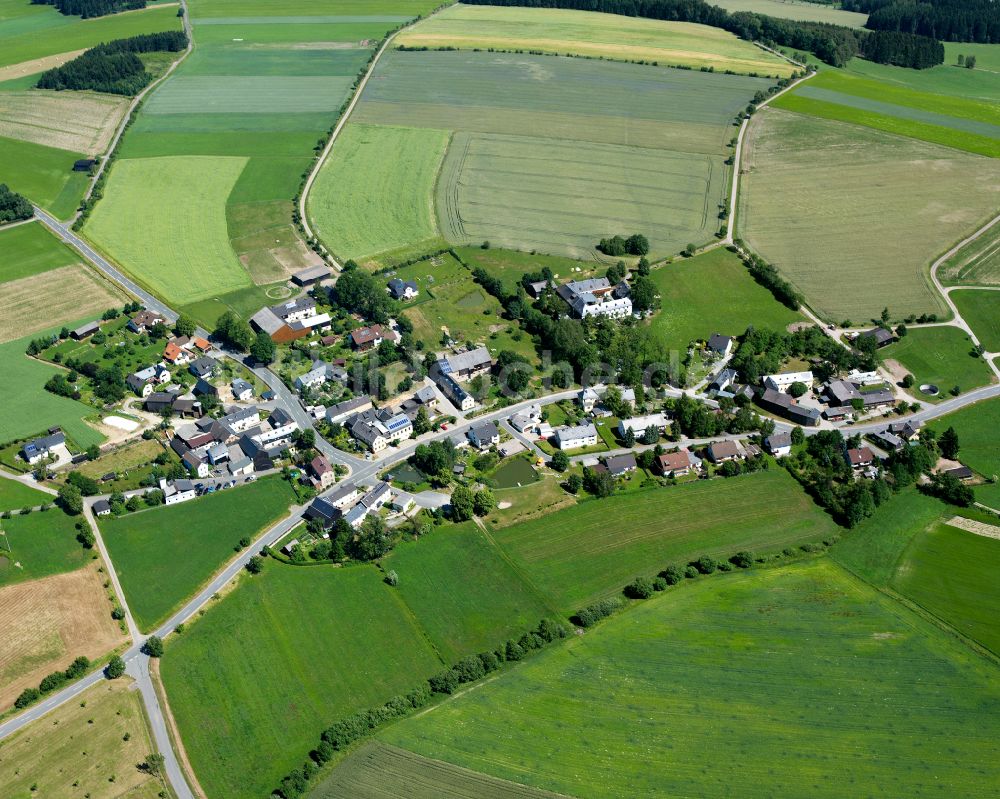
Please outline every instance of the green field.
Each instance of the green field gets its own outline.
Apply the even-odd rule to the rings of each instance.
[[[35,489],[18,481],[0,476],[0,511],[11,510],[44,505],[54,501],[55,497],[49,494]]]
[[[477,6],[457,4],[417,24],[395,37],[394,44],[411,47],[512,50],[581,55],[595,58],[654,61],[658,64],[702,67],[782,77],[792,74],[792,64],[720,29],[697,24],[574,10]]]
[[[119,263],[132,276],[168,301],[182,304],[208,298],[250,284],[250,279],[230,248],[225,212],[226,200],[246,163],[246,158],[193,156],[119,160],[111,169],[104,197],[84,227],[89,237]],[[135,213],[141,214],[144,221],[141,226],[134,224]],[[178,265],[197,267],[178,271]]]
[[[921,796],[989,794],[1000,778],[995,739],[1000,730],[1000,698],[995,665],[825,560],[797,566],[711,578],[668,592],[504,674],[491,683],[386,729],[380,738],[418,754],[569,795],[593,797],[630,797],[693,796]]]
[[[327,220],[315,200],[311,208],[321,236],[335,248],[354,245],[358,255],[370,255],[409,236],[408,244],[431,248],[437,230],[453,244],[478,244],[487,239],[495,246],[589,259],[599,238],[618,232],[640,230],[648,236],[655,255],[665,255],[712,238],[718,227],[718,208],[727,193],[728,171],[725,162],[732,118],[768,80],[592,60],[478,52],[408,52],[395,50],[380,60],[346,130],[343,155],[334,146],[331,164],[324,169],[320,195],[337,198]],[[375,125],[433,130],[438,147],[443,131],[453,134],[438,174],[426,147],[398,148],[378,164],[354,154],[360,124],[366,137]],[[367,182],[371,173],[376,186],[408,187],[402,200],[391,192],[366,191],[357,210],[349,207],[358,193],[344,190]],[[353,228],[339,221],[365,212],[369,240],[337,242]],[[396,221],[407,201],[418,205],[403,227]],[[424,198],[433,193],[435,223],[428,221]],[[593,105],[594,93],[615,98],[613,103]],[[399,236],[385,240],[385,231],[399,231]],[[421,166],[414,169],[413,161],[419,154]]]
[[[867,18],[866,14],[844,11],[828,4],[816,3],[805,0],[711,0],[710,5],[721,7],[731,12],[752,12],[785,19],[820,22],[857,28],[862,28]]]
[[[995,578],[1000,562],[1000,541],[946,525],[940,524],[918,534],[906,551],[892,582],[892,588],[994,652],[1000,655],[1000,627],[996,624],[1000,614],[1000,589]]]
[[[0,230],[0,250],[4,254],[0,264],[0,283],[27,277],[78,262],[79,257],[50,233],[40,222],[32,222]]]
[[[982,358],[974,357],[971,353],[973,345],[970,338],[958,328],[944,326],[911,329],[905,337],[879,351],[881,357],[899,361],[914,377],[917,386],[926,383],[937,385],[941,392],[936,398],[924,396],[917,391],[916,395],[929,401],[939,401],[948,397],[948,393],[956,384],[963,392],[993,382],[993,374]]]
[[[411,752],[378,742],[369,742],[354,752],[325,780],[309,793],[310,799],[385,799],[404,796],[408,799],[516,799],[558,799],[556,794],[502,780],[446,763],[422,757]]]
[[[0,521],[3,536],[0,541],[0,586],[71,571],[81,567],[90,558],[76,538],[75,519],[58,509],[35,512],[25,516],[18,515]]]
[[[0,344],[0,374],[3,374],[6,387],[3,404],[0,408],[0,444],[42,433],[50,426],[59,425],[82,448],[94,443],[100,444],[104,439],[102,435],[81,420],[93,413],[93,409],[83,404],[45,391],[44,384],[58,370],[54,367],[29,358],[24,353],[30,337]],[[66,323],[72,326],[72,320],[66,318]],[[75,320],[79,323],[88,320]]]
[[[769,291],[755,282],[738,256],[723,248],[718,248],[707,253],[653,269],[651,276],[661,296],[662,310],[651,320],[651,328],[665,349],[685,352],[691,340],[706,340],[714,332],[732,336],[741,335],[749,325],[782,331],[790,324],[802,321],[804,317],[776,301]]]
[[[963,289],[950,294],[964,320],[968,323],[979,340],[988,352],[1000,352],[1000,292],[989,290],[976,291]]]
[[[270,524],[285,515],[295,498],[286,482],[274,477],[170,507],[163,507],[101,520],[102,532],[131,610],[140,628],[146,631],[152,630],[174,611],[230,559],[240,538],[246,536],[253,539]]]
[[[449,138],[446,131],[392,126],[352,125],[347,127],[323,167],[309,196],[308,210],[330,250],[343,258],[359,258],[435,238],[439,234],[434,213],[433,187]]]
[[[385,570],[395,570],[399,576],[398,593],[424,627],[431,642],[446,663],[456,662],[467,654],[492,648],[511,635],[518,635],[537,624],[540,619],[553,614],[542,599],[523,581],[474,523],[468,522],[457,526],[436,528],[428,539],[400,546],[383,562]]]
[[[83,195],[88,178],[85,173],[75,173],[71,170],[76,159],[86,157],[82,154],[29,142],[0,137],[0,174],[11,189],[20,193],[61,219],[71,216]]]
[[[372,568],[294,567],[268,561],[262,575],[244,579],[236,590],[209,610],[203,618],[169,644],[161,668],[166,691],[195,771],[209,797],[267,796],[291,767],[297,767],[319,740],[320,731],[338,719],[411,689],[442,666],[395,591],[382,583],[378,572]]]
[[[180,74],[169,79],[144,108],[146,114],[163,115],[194,113],[232,114],[239,115],[258,112],[277,113],[309,113],[332,112],[341,104],[352,82],[350,77],[267,75],[241,76]]]
[[[128,37],[143,33],[179,29],[180,21],[176,15],[176,7],[149,8],[145,10],[111,15],[85,20],[79,17],[62,15],[56,9],[46,5],[32,5],[26,0],[1,0],[0,5],[0,41],[4,42],[0,55],[0,67],[45,57],[51,55],[84,49],[109,40]]]
[[[604,264],[596,262],[588,263],[564,257],[530,253],[494,248],[485,250],[480,247],[463,247],[455,249],[460,258],[472,268],[481,267],[491,275],[501,280],[509,291],[515,291],[524,274],[539,272],[543,267],[548,267],[557,279],[582,279],[603,276],[606,271]]]
[[[749,171],[740,193],[739,235],[794,283],[817,313],[833,322],[849,319],[857,322],[878,316],[887,305],[895,316],[946,311],[926,276],[929,261],[978,226],[993,204],[1000,166],[995,160],[847,124],[769,108],[756,115],[749,130],[745,165]]]
[[[960,460],[988,479],[994,479],[993,483],[975,487],[975,492],[978,500],[1000,511],[1000,483],[996,482],[1000,475],[1000,399],[992,399],[962,409],[933,422],[932,428],[940,433],[950,426],[954,427],[959,436],[961,448],[959,456]]]
[[[1000,222],[980,237],[966,245],[940,266],[937,275],[944,285],[1000,285]]]
[[[696,482],[672,487],[651,489],[589,502],[495,532],[496,540],[518,569],[560,609],[568,614],[603,596],[616,593],[636,575],[653,575],[672,564],[681,565],[704,554],[725,558],[741,550],[771,551],[806,542],[817,542],[838,534],[838,527],[818,509],[785,470],[773,470],[735,479]]]

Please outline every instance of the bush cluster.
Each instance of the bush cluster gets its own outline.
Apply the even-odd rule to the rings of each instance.
[[[617,257],[629,255],[643,256],[649,254],[649,243],[645,236],[637,233],[625,238],[620,235],[615,235],[609,238],[600,239],[597,249],[607,255]]]
[[[21,195],[13,191],[4,183],[0,183],[0,224],[24,220],[32,217],[34,212],[30,202]]]

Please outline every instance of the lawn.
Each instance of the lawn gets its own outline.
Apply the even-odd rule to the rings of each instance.
[[[379,738],[425,756],[568,795],[601,797],[724,796],[864,796],[888,793],[910,797],[989,794],[1000,777],[995,741],[1000,729],[996,668],[945,633],[825,560],[795,566],[709,578],[672,590],[501,675],[491,683],[386,729]]]
[[[946,285],[968,284],[975,285],[1000,285],[1000,222],[980,237],[963,247],[938,268],[938,278]]]
[[[988,290],[963,290],[951,292],[951,297],[962,316],[972,329],[983,346],[990,352],[1000,352],[1000,292]]]
[[[991,399],[965,408],[934,421],[930,426],[940,434],[949,426],[954,427],[959,436],[961,449],[959,455],[960,460],[988,479],[994,479],[993,483],[975,487],[977,500],[1000,510],[1000,483],[995,481],[1000,475],[1000,399]]]
[[[868,14],[844,11],[830,4],[811,2],[807,0],[712,0],[711,5],[721,7],[733,13],[742,12],[751,12],[786,19],[826,23],[856,28],[863,28]]]
[[[62,219],[69,217],[75,210],[85,190],[88,178],[85,173],[75,173],[71,170],[76,159],[85,158],[84,154],[0,136],[0,173],[8,186]]]
[[[17,481],[0,476],[0,511],[12,510],[43,505],[53,501],[55,497]]]
[[[0,414],[0,442],[4,443],[36,435],[42,435],[49,426],[60,425],[81,448],[103,441],[103,436],[83,422],[83,417],[92,413],[93,409],[67,398],[60,397],[44,390],[44,383],[59,369],[29,358],[24,353],[29,337],[0,344],[0,371],[3,375],[8,390]],[[77,319],[77,323],[82,323],[86,319]],[[66,323],[72,325],[71,319],[67,318]]]
[[[250,279],[230,248],[225,211],[226,200],[246,163],[243,157],[209,157],[191,156],[120,160],[112,167],[103,199],[96,207],[85,228],[87,235],[119,263],[133,277],[169,302],[183,304],[205,299],[250,285]],[[177,272],[178,264],[198,267],[185,270],[182,277]],[[143,226],[133,224],[136,213],[144,219]]]
[[[382,583],[380,573],[368,566],[338,569],[331,566],[295,567],[269,561],[260,576],[248,577],[178,638],[170,641],[162,664],[162,677],[187,750],[199,780],[208,795],[220,799],[269,795],[282,777],[318,743],[321,730],[338,719],[412,689],[442,666],[396,592]]]
[[[925,609],[1000,656],[1000,629],[997,624],[1000,613],[1000,589],[995,578],[1000,562],[1000,541],[940,523],[918,534],[907,549],[892,582],[893,588]]]
[[[875,318],[887,305],[895,316],[946,311],[928,279],[927,268],[933,257],[976,228],[994,201],[995,187],[1000,176],[1000,162],[854,125],[769,108],[754,117],[746,144],[746,179],[740,191],[739,235],[792,281],[819,315],[834,322]]]
[[[453,132],[435,189],[434,210],[442,235],[454,244],[481,244],[484,240],[501,247],[591,259],[598,239],[610,234],[641,230],[650,240],[654,255],[665,255],[712,238],[718,227],[718,208],[727,193],[728,170],[724,162],[732,135],[731,121],[756,91],[767,88],[769,80],[688,70],[663,69],[609,61],[481,52],[409,52],[396,50],[381,59],[357,107],[348,130],[360,124],[400,126]],[[410,153],[398,152],[378,169],[390,186],[407,185]],[[337,173],[343,185],[365,180],[367,175],[344,177]],[[612,102],[594,105],[594,94],[614,98]],[[488,13],[520,13],[524,10],[492,9]],[[378,229],[383,223],[369,220],[369,227]]]
[[[781,77],[792,74],[792,64],[720,29],[697,24],[573,10],[482,6],[458,4],[418,23],[396,37],[394,44],[412,47],[509,50],[569,54],[628,61],[653,61],[665,65],[679,65]]]
[[[562,488],[560,478],[548,474],[537,481],[521,487],[493,490],[498,503],[509,503],[509,507],[500,508],[488,517],[487,522],[491,531],[547,515],[556,511],[576,504],[576,498]]]
[[[993,382],[993,374],[983,359],[972,356],[972,340],[958,328],[944,326],[911,329],[905,337],[879,351],[881,357],[898,360],[914,377],[916,386],[928,383],[937,385],[942,393],[935,397],[927,397],[918,391],[917,396],[930,401],[939,401],[948,397],[951,389],[956,385],[964,392]]]
[[[130,799],[154,799],[168,790],[162,780],[136,767],[157,749],[149,730],[139,692],[133,688],[131,677],[114,681],[101,682],[79,695],[79,701],[67,702],[0,743],[0,794],[7,797],[85,796],[94,799],[115,799],[126,796]]]
[[[0,230],[0,250],[5,254],[0,264],[0,283],[32,276],[50,270],[76,263],[80,258],[54,236],[39,221]]]
[[[467,654],[494,648],[511,635],[517,636],[536,625],[543,617],[555,615],[542,599],[515,571],[473,522],[467,522],[456,526],[435,527],[431,535],[419,541],[401,545],[382,563],[386,571],[393,570],[399,575],[398,591],[403,601],[423,627],[436,650],[445,662],[454,663]]]
[[[549,268],[557,279],[565,280],[570,278],[577,280],[603,276],[607,269],[603,263],[578,261],[570,258],[496,248],[484,249],[480,246],[455,248],[460,259],[472,268],[480,267],[484,269],[492,276],[502,281],[508,291],[516,291],[524,274],[540,272],[545,267]]]
[[[90,557],[76,538],[75,519],[57,508],[48,511],[19,515],[0,521],[0,527],[3,531],[0,547],[4,550],[0,559],[0,585],[6,585],[79,569]]]
[[[101,520],[101,529],[130,607],[140,628],[148,631],[160,624],[230,559],[240,538],[246,536],[253,539],[273,522],[284,516],[295,497],[286,483],[275,476],[254,483],[207,496],[176,506],[158,508]]]
[[[346,128],[323,167],[309,197],[309,212],[328,247],[341,258],[361,258],[438,237],[438,229],[433,206],[434,185],[449,139],[446,131],[390,126],[352,125]]]
[[[803,316],[776,301],[770,291],[756,283],[738,256],[722,247],[704,254],[655,268],[650,275],[661,296],[662,308],[651,321],[650,327],[665,350],[676,350],[683,354],[692,340],[706,340],[714,331],[731,336],[742,335],[750,324],[759,329],[785,330],[789,324],[803,321]]]
[[[753,475],[638,491],[601,500],[591,500],[547,516],[498,531],[494,537],[518,569],[563,612],[570,613],[603,596],[617,592],[636,575],[654,575],[671,564],[683,565],[702,554],[725,558],[741,550],[774,551],[805,542],[816,542],[839,534],[836,525],[817,508],[785,470],[775,469]]]
[[[425,758],[408,751],[373,740],[354,751],[333,773],[310,792],[311,799],[380,799],[405,796],[409,799],[439,799],[444,796],[453,799],[560,799],[554,794],[493,777],[439,761]]]

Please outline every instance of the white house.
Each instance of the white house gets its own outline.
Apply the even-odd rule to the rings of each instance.
[[[598,434],[595,426],[590,423],[576,426],[560,428],[555,432],[556,445],[559,449],[564,450],[580,448],[595,445],[598,440]]]
[[[24,460],[33,465],[51,456],[61,460],[70,458],[65,442],[65,435],[59,431],[47,436],[30,441],[22,447],[22,456]]]
[[[197,492],[193,482],[189,480],[177,480],[169,483],[166,479],[159,480],[159,488],[164,492],[166,505],[176,504],[196,498]]]
[[[789,387],[795,383],[801,383],[810,388],[814,380],[812,371],[804,371],[802,372],[790,372],[764,376],[762,380],[764,386],[773,390],[786,393]]]
[[[581,318],[592,316],[603,316],[611,318],[626,318],[632,314],[632,305],[627,286],[624,281],[616,286],[612,286],[606,277],[577,281],[561,285],[556,290],[557,294],[567,303],[575,315]]]
[[[231,388],[233,396],[236,401],[247,401],[253,398],[253,386],[248,381],[238,378],[231,383]]]
[[[662,434],[669,424],[669,419],[664,413],[654,413],[627,419],[623,419],[619,421],[618,430],[619,435],[624,437],[630,429],[637,439],[641,439],[648,427],[655,427]]]
[[[126,377],[126,382],[131,389],[141,397],[145,397],[152,393],[155,387],[172,379],[170,373],[163,364],[157,364],[134,372]]]
[[[470,429],[468,435],[471,443],[479,449],[484,450],[499,444],[500,438],[499,430],[494,422],[487,422],[482,424],[474,426]]]
[[[522,433],[536,431],[541,421],[541,406],[538,404],[533,404],[528,408],[514,414],[510,417],[510,422],[514,429]]]
[[[783,457],[790,454],[792,445],[790,433],[784,432],[777,432],[765,438],[763,442],[766,449],[769,453],[775,457]]]

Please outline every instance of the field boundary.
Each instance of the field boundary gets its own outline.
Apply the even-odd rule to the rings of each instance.
[[[185,780],[197,799],[208,799],[206,793],[200,784],[196,774],[190,762],[165,691],[160,674],[159,659],[150,659],[149,672],[154,691],[157,695],[171,745],[175,752]],[[148,712],[143,704],[143,713]]]

